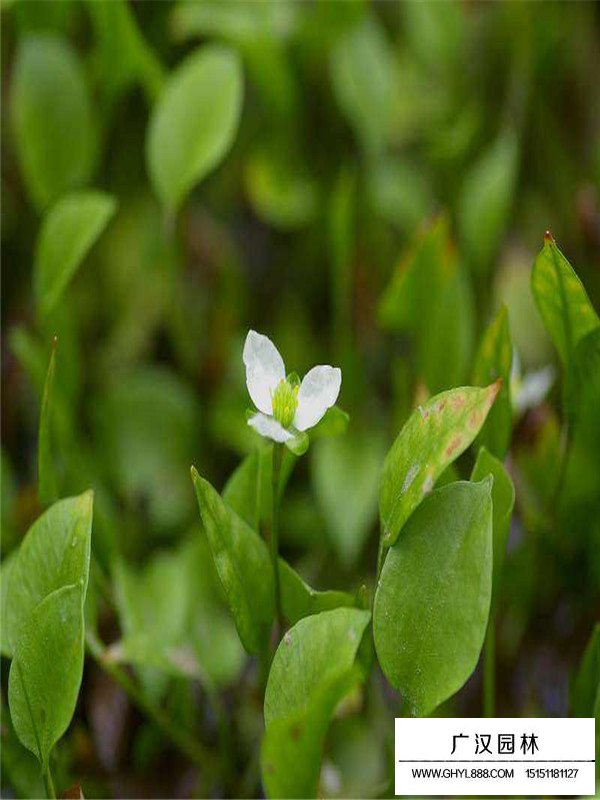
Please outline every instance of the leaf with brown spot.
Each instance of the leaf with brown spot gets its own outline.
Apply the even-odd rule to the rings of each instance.
[[[470,445],[481,428],[501,387],[501,380],[483,388],[465,387],[450,390],[437,395],[414,411],[400,432],[384,462],[380,486],[380,517],[383,542],[388,547],[394,544],[403,526],[426,494],[427,487],[432,488],[441,473]]]

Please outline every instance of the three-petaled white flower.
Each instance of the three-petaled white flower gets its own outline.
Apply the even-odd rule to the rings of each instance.
[[[329,408],[335,404],[341,387],[341,370],[327,365],[315,366],[306,374],[301,382],[290,377],[286,378],[284,362],[278,350],[268,337],[250,330],[246,338],[243,353],[243,359],[246,369],[246,382],[250,397],[259,411],[249,418],[248,424],[263,436],[281,443],[294,439],[299,432],[304,432],[318,423]]]

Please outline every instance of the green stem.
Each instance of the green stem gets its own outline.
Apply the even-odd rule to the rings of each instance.
[[[47,797],[53,800],[57,797],[52,776],[49,763],[45,770],[43,770],[43,778]]]
[[[217,758],[213,752],[192,738],[183,730],[159,707],[146,697],[127,672],[117,664],[107,660],[104,656],[104,647],[94,633],[86,631],[86,647],[98,665],[122,687],[129,697],[156,725],[167,738],[185,755],[203,771],[213,769]]]
[[[274,578],[274,595],[277,621],[280,626],[282,621],[281,607],[278,562],[279,552],[279,516],[280,494],[279,490],[281,467],[283,456],[283,445],[274,442],[273,449],[272,482],[272,504],[271,527],[270,548],[271,560],[273,568]]]
[[[491,615],[488,625],[484,648],[483,677],[483,712],[484,716],[489,718],[495,716],[495,619]]]

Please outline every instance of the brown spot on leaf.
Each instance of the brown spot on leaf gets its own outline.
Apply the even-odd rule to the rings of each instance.
[[[479,426],[481,419],[481,413],[478,409],[471,412],[469,419],[469,426],[472,428],[476,428]]]
[[[465,398],[463,394],[458,394],[452,397],[452,408],[458,411],[464,406],[465,402]]]
[[[463,441],[462,436],[457,435],[452,439],[447,447],[445,452],[447,457],[449,457],[459,448]]]
[[[292,725],[290,729],[290,735],[293,741],[298,741],[302,733],[302,725],[298,723]]]

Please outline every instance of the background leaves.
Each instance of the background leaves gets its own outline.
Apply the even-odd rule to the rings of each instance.
[[[175,209],[189,190],[220,162],[231,145],[239,120],[243,94],[242,74],[238,58],[234,52],[223,47],[214,45],[202,49],[188,58],[169,79],[154,111],[147,136],[147,158],[149,174],[157,194],[167,209]]]
[[[94,162],[96,144],[91,102],[80,63],[70,44],[55,36],[41,33],[23,39],[16,58],[11,111],[12,128],[21,167],[29,195],[37,208],[43,210],[64,191],[84,185],[90,179]]]
[[[54,308],[85,256],[116,211],[116,204],[114,198],[99,192],[81,192],[70,194],[60,200],[45,217],[37,245],[34,281],[34,292],[41,311],[46,314]]]

